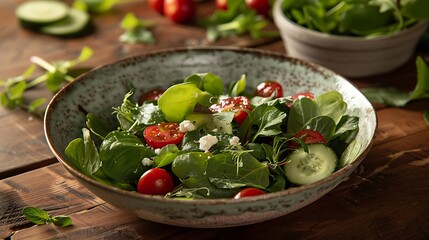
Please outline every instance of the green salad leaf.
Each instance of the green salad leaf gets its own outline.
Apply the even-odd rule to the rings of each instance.
[[[65,227],[73,225],[72,220],[70,217],[61,215],[59,216],[52,216],[46,211],[40,208],[32,207],[26,207],[22,210],[22,214],[30,221],[38,225],[49,224],[53,224],[57,226]]]

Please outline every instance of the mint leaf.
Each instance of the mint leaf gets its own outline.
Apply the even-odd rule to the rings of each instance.
[[[69,226],[73,225],[72,221],[70,217],[61,215],[62,216],[56,216],[52,218],[51,217],[51,222],[55,225],[63,227]]]
[[[48,222],[50,217],[48,213],[44,210],[39,208],[31,207],[26,207],[22,210],[22,214],[30,221],[38,225],[45,224]]]

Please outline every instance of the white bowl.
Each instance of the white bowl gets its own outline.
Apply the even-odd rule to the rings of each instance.
[[[400,32],[383,36],[371,38],[334,35],[320,32],[308,29],[297,24],[286,17],[282,11],[281,7],[283,0],[276,0],[273,10],[273,16],[275,23],[281,34],[288,55],[297,58],[324,66],[334,71],[347,77],[366,77],[386,73],[394,70],[404,64],[412,57],[419,39],[426,30],[428,25],[428,22],[419,22],[411,27]]]
[[[371,148],[377,124],[375,110],[363,94],[351,83],[337,74],[322,67],[287,57],[282,54],[246,49],[220,48],[185,48],[150,53],[118,61],[95,69],[84,74],[58,92],[48,105],[44,123],[46,139],[51,150],[56,157],[73,176],[97,196],[118,207],[132,211],[142,218],[166,224],[191,227],[228,227],[255,223],[279,217],[301,208],[317,200],[345,180],[363,160]],[[312,184],[286,189],[282,191],[240,199],[207,199],[185,200],[146,195],[105,185],[81,173],[71,165],[64,151],[70,141],[81,136],[81,128],[85,126],[87,112],[94,114],[104,120],[115,123],[115,116],[111,114],[113,106],[118,106],[122,103],[124,94],[133,86],[141,91],[145,91],[158,87],[166,87],[173,80],[182,79],[192,73],[210,71],[226,80],[239,79],[242,74],[246,74],[249,86],[253,86],[262,81],[273,78],[281,83],[286,95],[311,89],[316,95],[332,90],[340,91],[348,105],[348,115],[359,116],[359,131],[357,138],[362,147],[352,162],[326,178]]]

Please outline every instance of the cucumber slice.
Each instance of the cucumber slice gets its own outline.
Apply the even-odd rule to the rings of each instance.
[[[15,12],[16,16],[20,20],[20,24],[24,27],[32,29],[37,29],[43,26],[54,23],[63,19],[67,17],[69,12],[69,7],[65,4],[63,2],[42,0],[43,1],[30,1],[20,4],[17,8]]]
[[[53,35],[58,36],[66,37],[79,36],[84,34],[88,32],[90,24],[90,16],[87,12],[83,11],[73,8],[71,8],[68,17],[58,22],[40,28],[40,31],[44,33]]]
[[[288,156],[289,162],[284,165],[285,174],[288,180],[292,183],[299,185],[304,185],[313,183],[322,179],[332,174],[337,166],[338,158],[333,150],[327,146],[323,144],[310,144],[312,145],[307,145],[308,149],[308,153],[302,148],[297,149]]]

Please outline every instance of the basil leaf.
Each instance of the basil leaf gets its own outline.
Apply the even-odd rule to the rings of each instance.
[[[143,144],[143,143],[137,136],[125,131],[113,131],[106,136],[100,147],[100,157],[102,164],[103,171],[111,178],[122,183],[132,183],[139,179],[144,172],[150,168],[146,166],[143,166],[142,161],[145,157],[149,158],[155,156],[154,152]]]
[[[215,155],[208,159],[206,171],[207,176],[212,184],[219,188],[225,188],[227,189],[244,187],[244,186],[260,188],[266,188],[269,184],[269,172],[267,164],[261,163],[249,153],[245,153],[237,157],[233,157],[233,154],[229,153],[224,153]]]

